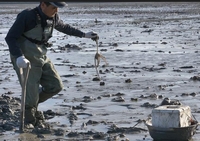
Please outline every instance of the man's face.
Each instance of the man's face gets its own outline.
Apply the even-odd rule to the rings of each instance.
[[[54,17],[57,12],[58,12],[58,8],[52,5],[47,6],[43,1],[41,4],[41,6],[42,12],[49,17]]]

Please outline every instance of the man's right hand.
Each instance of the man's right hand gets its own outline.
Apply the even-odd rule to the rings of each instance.
[[[28,61],[24,56],[21,56],[17,58],[16,63],[19,68],[26,68],[28,63],[29,63],[29,59]]]

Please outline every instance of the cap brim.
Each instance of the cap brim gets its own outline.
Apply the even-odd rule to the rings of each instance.
[[[50,4],[58,8],[62,8],[68,6],[68,4],[64,2],[49,2]]]

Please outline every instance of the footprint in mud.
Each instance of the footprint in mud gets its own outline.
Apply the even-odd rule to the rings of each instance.
[[[149,102],[145,102],[145,103],[140,106],[142,107],[151,108],[155,108],[159,106],[156,104],[150,104]]]
[[[78,50],[78,51],[82,49],[82,48],[74,44],[68,44],[64,46],[58,46],[58,49],[61,51],[67,51],[65,50],[69,51],[74,50],[72,51]]]
[[[84,103],[90,102],[94,100],[96,100],[91,96],[84,96],[82,100],[82,102],[86,102]]]
[[[165,98],[164,98],[160,105],[160,106],[165,105],[182,105],[182,104],[179,100],[173,99],[171,99],[167,97]]]
[[[200,81],[200,76],[194,76],[189,79],[196,81]]]
[[[133,133],[139,133],[145,131],[145,132],[149,130],[147,130],[142,128],[134,127],[136,126],[132,127],[120,127],[116,126],[118,125],[112,124],[109,128],[107,132],[108,133],[130,133],[128,134]]]
[[[70,111],[67,117],[68,117],[69,121],[71,125],[69,126],[73,126],[75,120],[78,120],[78,117],[76,112],[74,111]]]
[[[187,93],[182,93],[181,96],[193,96],[194,97],[198,94],[194,92],[190,93],[191,94]]]
[[[124,97],[120,96],[116,97],[118,98],[114,98],[110,101],[117,102],[125,102],[125,101]]]
[[[84,140],[92,140],[97,139],[95,140],[106,139],[104,138],[108,135],[106,133],[100,132],[91,131],[83,132],[71,131],[73,132],[68,133],[68,135],[66,136],[71,137],[82,138],[82,140],[84,136]]]

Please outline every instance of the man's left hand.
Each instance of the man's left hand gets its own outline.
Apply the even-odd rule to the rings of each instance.
[[[94,41],[98,40],[99,38],[98,34],[95,32],[92,31],[90,32],[85,33],[85,38],[90,38]]]

